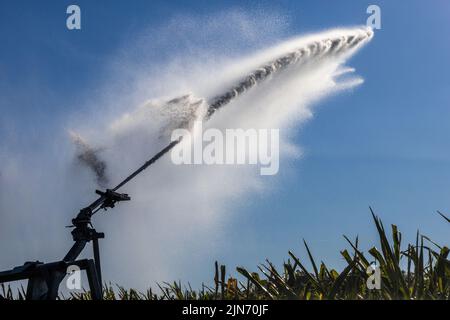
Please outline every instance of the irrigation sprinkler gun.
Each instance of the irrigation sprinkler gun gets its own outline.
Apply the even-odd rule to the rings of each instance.
[[[174,140],[115,187],[115,188],[104,191],[96,190],[99,198],[86,207],[80,210],[78,214],[72,221],[72,225],[67,226],[74,229],[71,232],[74,243],[63,259],[60,261],[49,263],[43,263],[39,261],[31,262],[27,262],[23,265],[0,273],[0,283],[24,280],[28,279],[26,294],[26,300],[55,300],[58,296],[59,286],[67,274],[67,271],[70,266],[76,266],[81,270],[85,270],[86,272],[92,299],[101,300],[103,296],[100,258],[99,239],[104,238],[104,233],[98,232],[94,229],[91,219],[93,215],[102,209],[114,208],[116,203],[131,200],[128,194],[122,193],[118,193],[117,190],[126,184],[178,144],[182,138],[178,140]],[[93,247],[93,259],[77,259],[87,244],[92,241]]]

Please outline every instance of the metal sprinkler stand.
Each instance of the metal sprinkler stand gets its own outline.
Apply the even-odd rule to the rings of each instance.
[[[45,264],[39,261],[33,262],[27,262],[23,265],[7,271],[0,272],[0,283],[14,281],[24,280],[28,279],[26,295],[26,300],[54,300],[58,297],[59,285],[67,274],[68,267],[72,266],[76,266],[81,270],[85,270],[87,275],[92,298],[95,300],[101,300],[103,295],[99,245],[99,239],[104,238],[104,233],[98,232],[92,227],[91,218],[94,213],[101,209],[113,208],[116,202],[131,200],[127,194],[120,194],[108,189],[106,192],[96,191],[101,197],[89,206],[81,210],[77,216],[72,222],[74,228],[71,233],[75,242],[64,258],[60,261]],[[76,260],[86,245],[91,240],[93,244],[93,251],[94,259],[88,259]]]
[[[97,300],[101,300],[103,296],[102,287],[102,281],[99,244],[98,240],[104,238],[104,233],[98,232],[94,229],[91,220],[92,216],[101,209],[114,208],[117,202],[128,201],[131,199],[127,194],[118,193],[117,190],[126,184],[168,152],[180,142],[183,139],[174,140],[120,183],[113,189],[108,189],[104,191],[95,190],[100,197],[88,206],[80,210],[77,216],[73,219],[70,227],[74,228],[71,233],[75,242],[62,260],[50,263],[43,263],[39,261],[31,262],[27,262],[23,265],[0,273],[0,283],[24,280],[28,280],[26,295],[26,300],[54,300],[58,298],[59,285],[67,274],[68,267],[73,266],[77,266],[82,270],[86,270],[88,280],[92,299]],[[87,243],[92,241],[93,245],[93,251],[94,259],[88,259],[76,260],[85,247]]]

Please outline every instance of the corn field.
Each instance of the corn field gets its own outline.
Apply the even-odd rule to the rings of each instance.
[[[308,270],[300,258],[292,252],[279,270],[269,261],[259,266],[257,273],[240,267],[236,268],[241,280],[226,276],[227,272],[226,267],[215,262],[214,286],[210,287],[205,285],[199,290],[192,289],[190,285],[184,286],[179,282],[158,284],[158,290],[148,289],[145,293],[109,284],[104,285],[104,299],[111,300],[221,300],[226,299],[241,300],[252,299],[263,300],[268,299],[315,300],[336,299],[364,300],[369,299],[389,300],[450,299],[450,261],[448,260],[449,250],[448,246],[440,246],[424,235],[417,233],[415,243],[402,245],[402,236],[396,225],[391,225],[391,235],[389,238],[381,220],[370,209],[379,238],[379,249],[375,246],[366,252],[360,251],[357,237],[354,241],[344,236],[349,247],[339,252],[346,261],[346,267],[340,272],[329,268],[322,262],[318,264],[305,241],[304,244],[312,271]],[[25,295],[24,287],[14,293],[9,286],[1,285],[0,290],[0,299],[23,299]],[[90,300],[89,291],[74,293],[67,297],[61,295],[60,299]],[[379,279],[379,287],[369,289],[368,282],[372,280],[370,270],[378,269]],[[449,223],[449,218],[438,212]],[[376,267],[372,266],[375,261]]]

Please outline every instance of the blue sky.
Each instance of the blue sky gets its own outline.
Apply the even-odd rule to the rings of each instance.
[[[339,250],[346,246],[341,234],[352,236],[360,235],[366,248],[375,241],[375,231],[368,209],[370,204],[387,224],[396,223],[408,238],[413,238],[418,228],[439,243],[448,241],[448,227],[434,211],[450,211],[450,60],[450,43],[447,38],[450,27],[450,3],[446,1],[406,1],[114,1],[5,1],[0,2],[0,136],[11,138],[10,131],[16,132],[13,139],[38,149],[37,141],[43,136],[50,135],[61,119],[88,96],[95,94],[95,85],[107,75],[103,61],[115,55],[130,36],[144,29],[161,26],[173,15],[207,15],[234,8],[245,10],[276,11],[289,17],[287,36],[339,26],[365,24],[368,4],[378,4],[382,11],[382,29],[376,32],[374,40],[349,63],[365,80],[364,84],[354,90],[322,101],[313,119],[300,130],[295,140],[305,151],[304,157],[293,164],[296,169],[273,194],[257,197],[244,206],[230,233],[230,251],[212,253],[211,264],[216,258],[232,267],[239,263],[252,268],[267,257],[277,262],[287,257],[287,250],[292,249],[302,253],[300,238],[307,239],[317,257],[340,266]],[[65,8],[74,2],[82,8],[82,30],[73,32],[65,28]],[[61,97],[65,97],[71,103],[60,105]]]

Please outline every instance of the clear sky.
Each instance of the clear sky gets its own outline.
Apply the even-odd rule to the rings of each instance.
[[[382,11],[382,29],[377,31],[372,42],[349,62],[365,80],[364,84],[352,91],[322,101],[314,116],[299,132],[294,142],[303,147],[304,157],[294,163],[297,168],[274,193],[250,200],[231,229],[229,251],[212,253],[211,262],[217,259],[230,265],[243,264],[251,268],[268,257],[277,262],[287,257],[287,250],[292,249],[302,252],[300,239],[304,238],[309,242],[315,255],[330,263],[340,265],[339,251],[346,245],[341,235],[361,236],[365,248],[375,242],[375,231],[368,209],[370,204],[387,224],[396,223],[408,239],[412,238],[418,228],[439,243],[448,243],[448,225],[436,214],[436,210],[450,211],[450,44],[448,36],[450,29],[450,2],[444,1],[327,1],[103,1],[19,1],[1,0],[0,8],[0,140],[11,130],[18,132],[17,140],[35,149],[37,138],[51,134],[60,119],[87,96],[95,94],[95,85],[105,77],[105,66],[101,63],[121,50],[128,37],[142,30],[162,25],[173,15],[207,15],[235,8],[251,13],[255,10],[280,13],[289,17],[286,35],[290,36],[334,27],[364,24],[367,18],[366,9],[369,4],[378,4]],[[65,8],[74,2],[82,8],[82,30],[77,33],[65,29]],[[71,102],[68,106],[58,104],[62,96]]]

